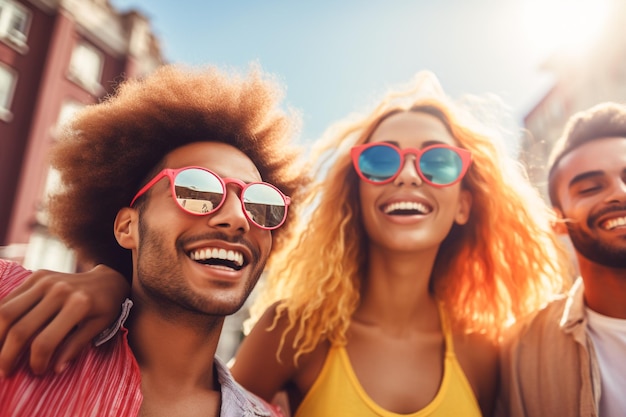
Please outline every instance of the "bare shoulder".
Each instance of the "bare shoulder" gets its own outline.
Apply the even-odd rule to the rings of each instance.
[[[296,362],[295,336],[297,331],[289,328],[289,319],[283,314],[277,320],[277,303],[264,313],[248,335],[241,344],[231,370],[236,380],[245,388],[269,402],[274,401],[279,393],[286,393],[289,406],[292,410],[296,409],[315,381],[323,366],[329,347],[328,342],[322,342],[312,351],[298,357]]]
[[[473,389],[484,415],[490,415],[493,409],[497,389],[499,369],[499,347],[497,343],[486,336],[482,334],[475,333],[469,334],[455,333],[454,338],[455,352],[458,360],[469,382]]]
[[[287,319],[283,318],[273,327],[276,314],[276,305],[269,307],[239,346],[231,371],[236,380],[245,388],[269,402],[270,402],[276,393],[282,389],[288,380],[292,377],[294,370],[293,362],[284,351],[279,358],[277,354],[281,341],[282,335],[287,325]]]
[[[497,362],[498,356],[498,343],[483,334],[475,333],[468,334],[456,333],[454,335],[454,345],[455,351],[459,360],[464,359],[468,359],[479,366],[483,366],[487,364]]]
[[[295,331],[286,332],[289,324],[288,318],[284,314],[276,320],[276,305],[272,305],[262,316],[241,344],[231,370],[235,378],[242,386],[269,402],[281,391],[288,391],[292,405],[304,396],[312,384],[321,369],[327,351],[326,344],[322,344],[312,352],[303,355],[295,361],[296,350],[294,346]]]

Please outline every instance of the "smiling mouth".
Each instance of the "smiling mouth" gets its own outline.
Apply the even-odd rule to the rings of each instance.
[[[228,250],[221,248],[204,248],[193,250],[187,254],[194,261],[204,265],[208,265],[228,268],[237,271],[241,270],[244,266],[244,254],[238,251]]]
[[[619,227],[625,227],[626,225],[626,216],[622,217],[612,218],[601,223],[599,226],[605,230],[610,230],[608,231],[615,229]]]
[[[423,215],[428,214],[432,211],[432,207],[425,205],[425,204],[413,201],[402,201],[391,203],[382,207],[382,211],[386,214],[395,215]]]

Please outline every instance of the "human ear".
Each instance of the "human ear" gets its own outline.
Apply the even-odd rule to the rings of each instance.
[[[553,210],[556,217],[552,220],[551,224],[553,231],[557,234],[568,234],[568,231],[564,214],[562,212],[559,208],[553,206]]]
[[[119,210],[114,222],[114,234],[119,245],[126,249],[136,249],[138,240],[137,236],[138,234],[137,230],[138,216],[137,210],[129,207],[125,207]]]
[[[469,218],[471,212],[471,208],[473,200],[472,196],[469,190],[461,190],[459,198],[459,202],[457,212],[455,216],[455,222],[460,225],[466,224]]]

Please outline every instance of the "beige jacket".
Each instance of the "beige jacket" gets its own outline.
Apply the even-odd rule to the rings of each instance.
[[[496,415],[515,417],[522,416],[597,417],[601,382],[598,365],[592,343],[587,333],[587,322],[583,297],[583,283],[580,277],[575,283],[567,297],[556,300],[530,318],[516,325],[506,337],[501,350],[501,391]]]

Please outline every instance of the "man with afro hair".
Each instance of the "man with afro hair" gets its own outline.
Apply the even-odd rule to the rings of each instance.
[[[113,96],[78,113],[61,135],[51,157],[51,166],[60,172],[63,187],[48,202],[50,230],[76,251],[83,264],[106,264],[130,278],[131,298],[124,307],[130,311],[121,331],[100,337],[99,347],[91,346],[69,362],[58,356],[53,369],[29,368],[29,361],[44,347],[45,334],[34,337],[30,353],[17,354],[25,341],[18,338],[38,326],[37,309],[17,323],[6,318],[29,298],[48,299],[40,305],[59,312],[49,325],[71,334],[75,323],[70,316],[83,304],[76,294],[64,305],[54,305],[54,296],[67,284],[33,280],[31,272],[16,264],[0,260],[0,299],[4,298],[0,333],[4,354],[20,356],[14,371],[0,379],[0,416],[269,416],[281,413],[239,386],[215,354],[224,318],[240,309],[263,271],[268,256],[289,223],[289,197],[306,181],[296,168],[298,150],[289,143],[295,118],[280,110],[281,88],[255,65],[245,76],[211,67],[193,69],[168,64],[143,79],[124,81]],[[66,346],[77,341],[68,336]],[[12,324],[17,331],[6,332]]]

